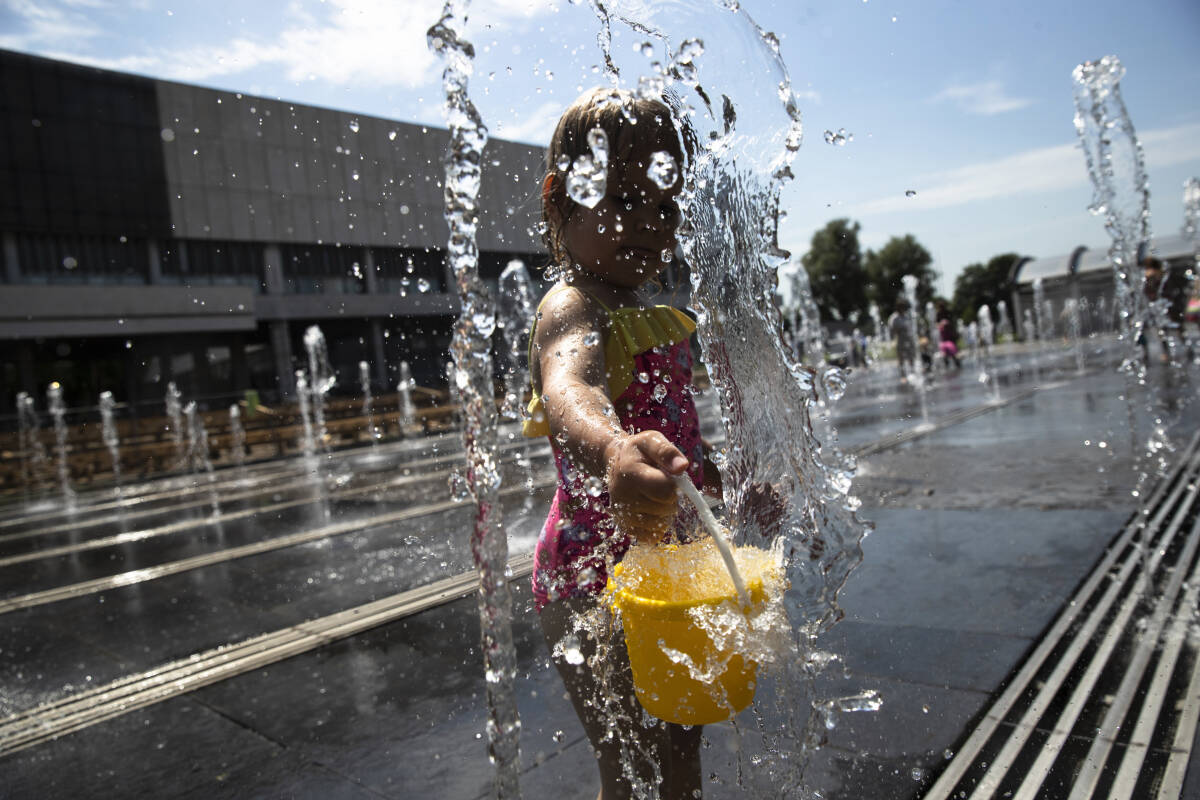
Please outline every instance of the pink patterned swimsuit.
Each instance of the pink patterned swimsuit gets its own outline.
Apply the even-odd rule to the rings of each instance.
[[[558,487],[536,547],[532,591],[539,611],[549,602],[563,598],[599,595],[606,585],[609,565],[619,562],[632,543],[628,535],[618,532],[608,511],[609,497],[598,482],[574,467],[551,438],[558,476]],[[699,488],[703,479],[703,452],[697,412],[692,393],[692,358],[688,337],[691,330],[658,331],[656,335],[628,337],[629,325],[614,324],[608,338],[625,337],[626,352],[637,347],[637,343],[681,336],[680,340],[654,345],[645,351],[631,353],[633,379],[613,403],[622,427],[631,434],[654,429],[662,433],[690,459],[689,475]],[[612,319],[619,314],[637,315],[638,309],[619,309],[609,312]],[[608,341],[605,350],[612,355],[621,342]],[[685,513],[680,515],[675,527],[686,529]],[[645,310],[662,318],[664,306]],[[616,381],[610,369],[610,386]],[[531,409],[540,401],[536,394]],[[669,310],[686,320],[680,312]]]

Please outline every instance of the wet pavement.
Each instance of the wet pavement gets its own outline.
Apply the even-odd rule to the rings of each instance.
[[[221,517],[212,519],[207,486],[192,492],[184,479],[126,488],[121,515],[107,492],[82,495],[75,516],[6,514],[0,521],[0,719],[28,711],[31,719],[51,719],[54,705],[123,680],[146,680],[167,666],[219,657],[220,649],[266,637],[241,666],[222,667],[211,683],[146,695],[102,719],[82,703],[72,730],[0,756],[0,797],[413,797],[480,798],[490,796],[493,776],[484,741],[484,690],[475,599],[468,595],[410,612],[401,607],[384,623],[347,636],[321,631],[319,643],[289,655],[273,637],[467,571],[470,510],[449,501],[445,476],[456,461],[454,439],[446,437],[333,454],[323,486],[312,485],[298,460],[217,473]],[[813,758],[805,782],[830,798],[911,798],[920,793],[1136,509],[1122,381],[1107,368],[1076,376],[1071,352],[1039,353],[1034,382],[1031,352],[1007,353],[998,404],[972,368],[937,377],[927,397],[930,424],[922,436],[896,439],[922,423],[918,396],[885,368],[855,376],[835,416],[844,448],[868,448],[854,488],[875,528],[840,598],[847,617],[819,642],[845,665],[819,679],[823,697],[877,689],[884,702],[879,712],[842,714]],[[524,576],[514,582],[524,797],[592,798],[599,782],[588,747],[547,655]],[[514,554],[531,550],[552,479],[544,447],[531,451],[537,497],[514,490],[505,496],[505,517]],[[706,797],[740,797],[738,737],[728,724],[706,728]],[[519,487],[526,473],[515,464],[524,447],[513,441],[504,485]],[[1193,757],[1184,797],[1200,795],[1197,759]],[[1176,429],[1176,440],[1198,427],[1194,406]]]

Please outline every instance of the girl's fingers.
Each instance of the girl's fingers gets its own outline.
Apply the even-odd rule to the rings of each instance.
[[[688,460],[677,447],[670,442],[663,434],[657,431],[648,431],[634,437],[639,450],[646,456],[648,461],[672,475],[684,472],[689,466]]]

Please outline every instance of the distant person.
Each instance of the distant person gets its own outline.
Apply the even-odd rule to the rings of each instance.
[[[936,319],[939,341],[939,350],[943,360],[944,366],[949,367],[952,363],[956,369],[961,369],[961,361],[958,355],[957,341],[958,337],[958,330],[954,319],[945,301],[939,301],[936,307]]]
[[[897,302],[895,311],[888,321],[888,329],[896,345],[896,350],[900,373],[902,383],[907,381],[907,376],[915,372],[916,350],[915,346],[916,332],[913,326],[913,320],[909,303],[903,299]]]
[[[1144,281],[1143,292],[1150,307],[1150,313],[1138,340],[1142,348],[1144,361],[1149,364],[1149,348],[1146,330],[1151,328],[1156,332],[1162,349],[1160,360],[1164,363],[1170,362],[1170,350],[1173,345],[1183,344],[1183,330],[1188,301],[1186,277],[1176,271],[1166,272],[1162,261],[1154,256],[1146,256],[1142,262]]]

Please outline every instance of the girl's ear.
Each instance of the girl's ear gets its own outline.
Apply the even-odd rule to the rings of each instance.
[[[563,199],[564,189],[560,177],[552,171],[544,178],[541,195],[542,204],[549,221],[556,226],[560,226],[564,222],[565,214],[563,207]]]

